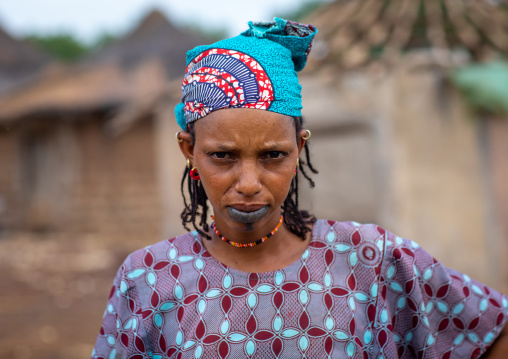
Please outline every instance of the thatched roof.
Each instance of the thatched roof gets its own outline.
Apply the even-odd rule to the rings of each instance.
[[[27,78],[40,70],[43,66],[49,62],[49,56],[45,55],[23,41],[14,38],[0,27],[0,91],[4,90],[17,82]]]
[[[143,19],[137,28],[125,37],[86,59],[84,63],[92,65],[96,65],[114,62],[118,63],[125,67],[133,67],[149,58],[157,58],[161,59],[165,69],[170,77],[179,77],[183,76],[185,65],[185,55],[188,50],[196,46],[208,43],[209,40],[198,35],[182,31],[173,26],[164,15],[159,10],[154,10]]]
[[[71,67],[57,69],[53,69],[40,76],[38,80],[29,85],[0,97],[0,122],[13,121],[29,118],[35,118],[41,115],[59,117],[100,110],[119,110],[123,105],[132,107],[132,103],[142,103],[144,108],[153,102],[165,92],[172,77],[178,78],[181,82],[185,65],[185,54],[187,50],[199,44],[207,43],[207,40],[192,34],[187,34],[175,29],[160,12],[154,11],[148,15],[132,33]]]
[[[306,19],[317,26],[319,30],[316,52],[313,59],[319,63],[326,62],[345,67],[361,66],[378,59],[391,59],[415,49],[430,49],[437,54],[450,54],[456,52],[462,52],[473,60],[482,60],[497,53],[508,56],[508,2],[504,0],[340,0],[324,6]]]

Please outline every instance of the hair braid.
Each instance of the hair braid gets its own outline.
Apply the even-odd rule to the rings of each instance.
[[[190,178],[189,173],[190,169],[186,167],[181,181],[181,192],[184,202],[184,208],[181,214],[182,223],[185,229],[190,230],[187,226],[187,223],[192,223],[194,229],[204,237],[208,239],[212,238],[204,232],[208,232],[208,225],[206,221],[208,211],[207,196],[200,181],[196,181]],[[185,182],[187,179],[187,189],[190,199],[190,203],[187,202],[184,192]],[[199,214],[201,216],[199,226],[196,223],[196,218]],[[200,214],[199,212],[199,206],[203,207]]]
[[[284,222],[290,231],[305,240],[307,234],[310,230],[307,224],[316,222],[315,217],[305,210],[299,210],[299,194],[298,189],[299,187],[298,172],[301,172],[304,177],[309,183],[312,188],[316,185],[307,173],[305,167],[308,166],[312,173],[317,173],[310,160],[310,152],[307,141],[304,145],[304,150],[306,154],[306,161],[300,160],[300,164],[299,169],[291,184],[288,194],[282,206],[284,213]],[[300,140],[299,134],[302,129],[304,120],[303,117],[294,117],[295,129],[296,130],[297,142]]]

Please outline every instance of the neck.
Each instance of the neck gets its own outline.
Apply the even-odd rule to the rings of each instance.
[[[223,241],[235,247],[240,248],[252,248],[263,243],[270,238],[277,232],[281,225],[283,221],[283,215],[281,215],[278,223],[273,230],[268,233],[264,236],[254,241],[246,243],[239,242],[233,241],[221,235],[216,226],[215,222],[212,223],[211,227],[214,231],[217,237],[218,237]]]
[[[274,211],[255,223],[242,223],[231,221],[225,221],[223,217],[217,216],[216,218],[212,217],[214,221],[213,223],[220,235],[233,242],[244,244],[255,242],[266,236],[276,228],[280,222],[281,215],[280,211]],[[212,242],[221,239],[214,233]],[[276,237],[270,236],[272,237],[261,245],[264,245]]]
[[[276,233],[263,243],[249,248],[238,248],[223,241],[212,230],[208,233],[212,236],[212,241],[202,241],[206,249],[211,255],[225,265],[247,272],[264,272],[271,271],[282,268],[292,263],[300,257],[307,247],[310,240],[310,233],[305,241],[300,238],[291,232],[282,224]],[[238,236],[231,237],[231,240],[246,243],[254,241],[262,236],[266,235],[266,232],[260,235],[251,233],[242,240]],[[276,226],[276,222],[272,228]],[[229,239],[226,235],[221,233]]]

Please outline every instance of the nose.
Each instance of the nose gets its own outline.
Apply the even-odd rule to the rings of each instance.
[[[251,197],[259,193],[262,189],[262,185],[260,177],[261,173],[261,170],[254,161],[245,161],[238,169],[237,175],[237,179],[234,187],[237,192],[247,197]]]

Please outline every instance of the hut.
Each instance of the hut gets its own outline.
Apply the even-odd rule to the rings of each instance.
[[[121,235],[160,234],[162,211],[160,196],[159,161],[171,161],[171,158],[159,159],[158,144],[170,139],[158,139],[160,132],[152,111],[163,94],[179,87],[171,84],[171,79],[184,70],[186,50],[209,41],[203,37],[177,29],[158,11],[153,11],[144,18],[130,34],[73,66],[53,68],[39,75],[37,79],[0,97],[0,133],[2,173],[0,181],[0,195],[3,205],[0,215],[0,228],[8,230],[23,229],[43,231],[68,231],[114,233]]]
[[[433,0],[420,1],[402,0],[342,0],[327,4],[305,18],[320,30],[307,70],[301,76],[304,93],[304,110],[313,133],[314,162],[320,173],[316,180],[317,191],[303,194],[314,203],[313,211],[319,217],[379,223],[390,231],[418,242],[444,263],[501,289],[508,283],[508,272],[504,258],[507,254],[507,189],[502,184],[508,169],[505,140],[508,129],[507,123],[472,113],[448,79],[454,68],[508,54],[508,15],[505,2]]]
[[[0,27],[0,47],[2,50],[0,53],[0,93],[8,90],[19,84],[27,81],[40,71],[49,61],[49,57],[23,41],[10,36],[4,29]]]
[[[13,88],[21,86],[34,78],[49,62],[49,57],[37,50],[27,43],[13,37],[0,27],[0,71],[0,96]],[[11,176],[11,171],[15,161],[14,157],[15,139],[6,133],[6,128],[0,126],[0,166],[0,219],[0,230],[4,224],[10,221],[11,213],[10,207],[14,197],[13,187],[15,184]]]
[[[450,69],[497,55],[506,56],[506,15],[504,2],[433,0],[341,0],[323,5],[306,19],[320,29],[308,66],[301,76],[304,92],[304,113],[313,136],[314,163],[321,173],[316,177],[317,189],[304,191],[302,203],[311,203],[316,217],[378,223],[389,230],[419,243],[447,265],[469,273],[481,281],[499,288],[507,282],[508,269],[504,267],[507,234],[508,194],[502,183],[508,167],[505,161],[503,135],[508,130],[504,122],[479,118],[468,110],[459,94],[447,80]],[[0,122],[17,134],[11,150],[12,156],[23,156],[17,167],[8,168],[11,183],[1,185],[8,190],[0,195],[8,199],[0,221],[2,226],[99,231],[147,232],[157,237],[180,233],[181,195],[178,190],[183,162],[172,138],[178,129],[174,121],[173,106],[179,99],[180,74],[173,80],[171,51],[161,50],[167,46],[182,56],[177,68],[182,69],[185,49],[171,43],[177,39],[189,48],[205,41],[176,32],[159,13],[153,13],[125,39],[68,70],[51,74],[29,87],[0,98]]]

